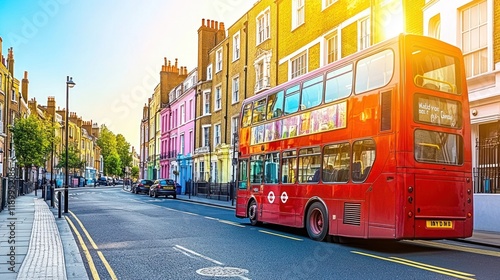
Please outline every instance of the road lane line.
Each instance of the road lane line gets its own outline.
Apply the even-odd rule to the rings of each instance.
[[[474,274],[453,270],[435,266],[427,264],[414,261],[406,259],[404,259],[396,257],[389,257],[392,259],[399,260],[404,262],[411,263],[413,264],[440,270],[445,271],[452,273],[471,277],[475,276]]]
[[[196,252],[186,248],[179,245],[175,245],[174,249],[176,249],[184,251],[186,253],[188,253],[199,257],[221,266],[224,265],[223,263],[208,257]]]
[[[401,242],[409,243],[413,243],[421,245],[431,246],[431,247],[448,249],[452,250],[465,252],[478,254],[497,257],[500,257],[500,252],[491,251],[487,250],[460,246],[435,242],[422,240],[405,240]]]
[[[66,216],[65,217],[68,223],[77,237],[79,241],[82,248],[84,254],[87,260],[89,266],[89,270],[91,271],[92,276],[94,280],[99,280],[100,278],[92,258],[88,249],[84,242],[83,238],[82,237],[76,227],[70,219]]]
[[[289,236],[276,233],[268,231],[260,230],[259,231],[259,232],[267,234],[276,236],[289,239],[297,241],[303,241],[303,239],[293,237]]]
[[[222,223],[235,226],[239,227],[244,228],[245,226],[235,222],[223,220],[219,220],[220,223]]]
[[[361,252],[357,251],[351,251],[351,253],[357,254],[382,260],[383,260],[396,263],[405,265],[416,268],[433,272],[453,277],[460,279],[470,280],[475,278],[473,278],[469,277],[458,274],[451,273],[444,271],[448,269],[436,267],[438,269],[435,269],[427,267],[414,264],[410,262],[397,260],[398,259],[393,259],[375,255]],[[470,274],[474,277],[476,275]]]
[[[86,229],[83,225],[82,223],[77,217],[70,209],[69,212],[74,218],[80,226],[82,229],[82,230],[86,236],[93,248],[93,249],[98,250],[98,248],[97,246]]]
[[[106,269],[110,275],[111,277],[111,279],[116,280],[118,279],[115,274],[113,270],[104,256],[101,251],[97,251],[98,254]]]

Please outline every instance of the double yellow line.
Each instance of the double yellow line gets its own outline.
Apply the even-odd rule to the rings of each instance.
[[[93,279],[98,280],[100,278],[92,258],[90,252],[77,228],[71,220],[71,219],[66,216],[65,217],[68,223],[74,232],[78,239],[88,263]],[[95,243],[86,229],[81,222],[76,216],[73,212],[69,211],[69,212],[77,222],[86,236],[92,246],[93,249],[96,250],[99,257],[104,265],[110,276],[112,280],[118,279],[115,274],[113,270],[104,256]]]
[[[384,257],[366,253],[357,251],[351,251],[352,253],[378,259],[396,263],[405,265],[441,274],[453,277],[460,279],[474,279],[475,274],[471,274],[454,270],[444,268],[430,265],[422,263],[409,260],[396,257]]]

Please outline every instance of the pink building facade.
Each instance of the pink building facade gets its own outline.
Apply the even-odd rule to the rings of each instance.
[[[194,136],[195,132],[194,128],[195,120],[195,99],[197,80],[197,70],[195,69],[189,73],[187,77],[182,84],[180,84],[170,91],[169,96],[169,104],[161,111],[160,166],[160,174],[161,178],[170,178],[176,180],[181,186],[181,192],[185,194],[186,188],[186,182],[192,179],[193,168]]]

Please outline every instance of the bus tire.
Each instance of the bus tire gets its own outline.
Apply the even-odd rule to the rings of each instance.
[[[329,221],[328,221],[326,209],[322,203],[318,202],[314,202],[309,208],[307,214],[306,223],[306,227],[309,237],[314,240],[319,241],[323,241],[327,235],[329,226]]]
[[[255,225],[259,224],[257,210],[257,204],[255,200],[252,200],[249,205],[248,210],[248,215],[250,222],[250,224],[253,226],[257,226]]]

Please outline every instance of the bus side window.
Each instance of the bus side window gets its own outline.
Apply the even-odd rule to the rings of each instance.
[[[277,184],[279,180],[279,174],[278,176],[279,168],[279,153],[277,152],[275,153],[271,153],[266,155],[265,166],[264,164],[265,170],[265,182],[268,183],[273,184]]]
[[[252,121],[252,104],[250,103],[248,104],[246,104],[243,109],[242,123],[242,127],[246,127],[250,125],[251,125]]]
[[[253,111],[253,118],[252,122],[255,123],[257,123],[266,120],[266,116],[265,113],[267,100],[265,98],[254,102]]]
[[[321,103],[322,99],[323,89],[323,76],[319,76],[305,82],[304,82],[301,95],[301,100],[300,104],[305,107],[303,108],[301,107],[301,110],[308,108],[311,108],[317,106]]]
[[[255,155],[250,157],[250,184],[259,184],[263,183],[264,175],[264,156],[262,155]]]
[[[352,168],[351,177],[353,182],[362,182],[366,179],[375,159],[376,149],[375,141],[371,139],[366,139],[353,142]]]
[[[291,151],[287,151],[283,152],[281,168],[281,182],[284,184],[288,184],[297,182],[296,181],[296,173],[297,161],[296,152],[297,151],[293,150]]]
[[[269,120],[275,118],[281,117],[283,112],[283,108],[284,92],[280,91],[269,96],[268,100],[267,109],[267,120]]]
[[[326,145],[323,149],[323,165],[328,167],[323,172],[322,181],[326,183],[335,182],[347,182],[349,177],[349,147],[350,149],[349,143],[340,143],[336,144]]]
[[[285,104],[284,113],[285,115],[294,113],[298,111],[300,98],[299,89],[299,85],[296,85],[286,90],[285,100]]]

